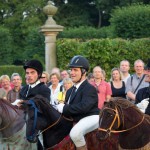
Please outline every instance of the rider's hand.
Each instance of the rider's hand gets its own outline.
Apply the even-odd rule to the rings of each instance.
[[[145,98],[147,99],[143,99],[140,103],[136,104],[137,107],[144,113],[145,113],[145,111],[149,103],[149,98]]]
[[[10,104],[15,105],[19,107],[22,105],[23,101],[24,100],[18,99],[16,99],[15,102],[14,102]]]
[[[61,103],[57,105],[56,105],[58,112],[62,113],[63,112],[63,108],[65,104]]]

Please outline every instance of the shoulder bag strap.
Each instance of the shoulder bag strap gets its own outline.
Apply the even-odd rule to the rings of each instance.
[[[145,74],[144,74],[138,85],[133,93],[137,93],[136,92],[139,87],[145,76]]]

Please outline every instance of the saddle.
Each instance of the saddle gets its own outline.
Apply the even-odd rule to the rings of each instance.
[[[98,134],[97,136],[98,130],[95,130],[91,132],[86,135],[85,136],[86,141],[88,150],[118,150],[118,134],[115,134],[113,135],[108,139],[104,141],[100,141],[98,138]],[[65,137],[61,142],[56,145],[52,147],[47,149],[48,150],[75,150],[75,146],[69,136],[69,135]]]

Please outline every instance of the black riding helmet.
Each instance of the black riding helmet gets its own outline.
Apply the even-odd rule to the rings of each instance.
[[[40,61],[36,60],[29,60],[31,61],[27,61],[24,65],[23,67],[26,71],[27,68],[31,68],[36,70],[38,73],[40,79],[41,76],[43,71],[43,67]]]
[[[72,68],[79,68],[87,70],[85,71],[88,72],[89,68],[89,64],[88,60],[84,57],[80,55],[77,55],[73,57],[70,62],[69,67]]]

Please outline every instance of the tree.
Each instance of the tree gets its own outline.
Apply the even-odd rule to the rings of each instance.
[[[46,4],[47,1],[46,0],[40,1],[42,0],[13,0],[9,1],[7,0],[3,0],[0,4],[0,12],[1,24],[5,27],[9,29],[10,33],[13,37],[14,49],[15,53],[12,53],[12,58],[23,61],[23,58],[22,53],[27,50],[24,49],[25,42],[25,38],[30,30],[35,27],[39,27],[45,22],[46,18],[46,17],[43,12],[43,8]]]
[[[14,51],[13,46],[13,42],[12,38],[13,39],[10,32],[8,31],[10,30],[1,26],[0,27],[0,32],[1,30],[0,35],[0,40],[1,38],[0,43],[0,63],[1,65],[8,64],[12,64],[13,60],[13,57],[12,59],[11,55]]]

